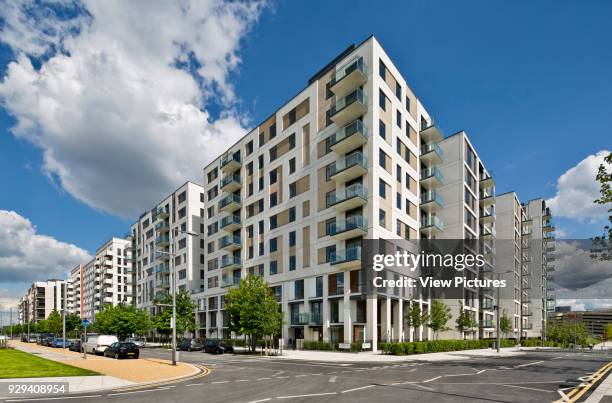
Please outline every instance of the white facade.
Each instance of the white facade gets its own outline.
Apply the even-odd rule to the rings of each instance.
[[[25,296],[21,298],[18,312],[20,323],[24,324],[28,322],[38,322],[48,318],[49,314],[55,310],[61,313],[64,305],[68,306],[67,300],[68,288],[69,288],[65,280],[55,280],[39,281],[32,284]],[[66,292],[66,298],[63,296]]]

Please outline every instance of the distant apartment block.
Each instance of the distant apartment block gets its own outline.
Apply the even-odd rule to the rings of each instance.
[[[201,186],[188,181],[174,192],[166,197],[150,210],[143,213],[132,226],[130,231],[132,243],[130,247],[133,254],[133,264],[135,271],[136,293],[136,307],[147,309],[150,314],[155,313],[154,299],[161,293],[170,293],[172,284],[171,270],[176,270],[176,292],[186,291],[192,293],[203,290],[204,282],[204,271],[203,200],[203,191]]]
[[[71,290],[69,296],[72,303],[72,312],[79,314],[84,319],[95,320],[95,314],[101,311],[104,305],[116,305],[120,303],[131,304],[134,298],[134,287],[131,250],[131,241],[118,238],[112,238],[99,248],[96,252],[95,257],[84,265],[80,265],[71,270],[70,276]]]
[[[18,311],[19,323],[24,324],[30,322],[38,322],[47,318],[54,310],[60,312],[64,309],[64,306],[68,307],[67,296],[69,286],[65,280],[55,280],[39,281],[33,283],[26,293],[26,295],[20,299]]]

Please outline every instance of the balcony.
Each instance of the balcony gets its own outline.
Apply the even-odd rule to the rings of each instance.
[[[491,319],[487,319],[479,322],[479,327],[482,328],[494,328],[493,320]]]
[[[222,218],[221,221],[220,228],[227,231],[232,232],[236,230],[237,229],[241,228],[241,220],[240,216],[239,216],[231,214]]]
[[[347,182],[358,177],[362,176],[368,172],[367,165],[367,158],[359,151],[349,155],[339,161],[332,163],[329,167],[329,177],[339,184]]]
[[[439,217],[430,215],[431,216],[426,216],[422,217],[420,229],[422,234],[427,235],[425,236],[431,237],[444,231],[444,224]]]
[[[170,254],[167,252],[156,251],[155,254],[155,256],[156,260],[163,261],[169,261],[170,259]]]
[[[483,226],[485,227],[481,227],[480,236],[481,239],[486,240],[490,240],[496,237],[496,231],[494,227],[490,226]]]
[[[555,227],[554,224],[549,221],[543,225],[543,230],[545,233],[549,233],[555,231]]]
[[[482,190],[480,193],[480,204],[482,208],[493,205],[495,202],[495,198],[494,193],[492,189],[485,189],[487,190]]]
[[[533,324],[531,323],[525,323],[527,324],[523,324],[522,329],[523,330],[532,330],[533,328]]]
[[[220,248],[228,251],[232,251],[237,250],[241,248],[241,237],[237,235],[232,236],[232,235],[222,237],[219,241],[219,246]]]
[[[156,212],[156,217],[159,218],[164,219],[168,217],[169,215],[169,208],[167,207],[157,207]]]
[[[227,276],[223,276],[222,279],[221,287],[225,288],[234,286],[238,286],[241,278],[239,274],[238,276],[231,274],[233,275]]]
[[[490,224],[494,222],[496,217],[495,211],[492,207],[488,209],[481,209],[480,212],[480,219],[483,224]]]
[[[547,207],[542,211],[542,214],[543,218],[548,219],[552,216],[551,215],[550,209],[551,208]]]
[[[481,301],[479,305],[480,309],[487,310],[491,310],[495,308],[494,300],[489,298],[486,298]]]
[[[113,298],[111,297],[104,297],[102,302],[105,303],[112,304],[113,302]]]
[[[160,221],[155,224],[155,230],[162,232],[168,232],[169,230],[169,223],[164,221]]]
[[[330,264],[335,267],[342,270],[349,270],[361,267],[361,263],[362,249],[359,245],[345,250],[336,251],[331,257]]]
[[[495,182],[493,177],[492,172],[490,173],[483,173],[483,174],[480,178],[480,182],[479,182],[481,190],[482,189],[492,188],[495,186]]]
[[[221,190],[227,193],[231,193],[241,188],[241,175],[234,173],[226,175],[222,178],[221,185]]]
[[[322,312],[311,312],[310,315],[309,321],[309,325],[314,326],[321,326],[323,323],[323,317]]]
[[[367,67],[362,57],[359,56],[354,58],[338,68],[331,77],[330,84],[330,89],[336,97],[340,97],[361,86],[367,81]]]
[[[170,239],[168,235],[166,234],[156,237],[155,242],[157,245],[161,247],[168,246],[170,242]]]
[[[547,245],[545,250],[547,254],[550,253],[551,253],[555,252],[556,248],[555,248],[554,244],[549,244],[551,245]]]
[[[533,311],[529,309],[525,310],[522,311],[522,316],[526,317],[530,316],[533,316]]]
[[[328,194],[326,197],[326,208],[333,207],[339,212],[349,210],[366,204],[368,195],[367,188],[360,184],[354,184],[343,190],[337,190]]]
[[[241,208],[242,204],[240,195],[232,194],[227,196],[220,200],[219,205],[219,210],[223,212],[233,212]]]
[[[444,160],[444,154],[438,144],[434,142],[423,145],[421,148],[420,157],[422,162],[428,165],[437,164],[441,164]]]
[[[221,262],[221,266],[219,266],[223,269],[238,269],[242,267],[242,265],[241,258],[237,256],[229,256],[227,255],[222,257]]]
[[[421,170],[420,175],[420,184],[426,188],[430,188],[438,186],[444,184],[444,178],[439,168],[435,167],[426,168]]]
[[[360,215],[350,217],[345,220],[339,220],[332,224],[331,223],[330,233],[331,237],[338,240],[343,240],[360,236],[366,236],[368,228],[367,223],[367,219]]]
[[[420,202],[422,202],[420,208],[428,212],[433,212],[438,210],[444,207],[444,200],[436,190],[431,190],[421,194]]]
[[[242,164],[241,159],[238,153],[228,152],[221,157],[220,164],[220,168],[223,173],[228,173],[233,172],[241,168]]]
[[[367,112],[367,98],[362,89],[358,89],[337,100],[330,108],[330,120],[338,126],[343,126],[350,122],[355,120]]]
[[[420,131],[420,136],[421,140],[427,143],[440,142],[444,137],[442,132],[436,125],[432,125]]]
[[[157,277],[155,280],[155,286],[158,288],[169,288],[170,286],[170,280],[169,276],[164,276],[162,277]]]
[[[367,143],[367,129],[361,120],[356,120],[340,129],[340,130],[330,136],[330,146],[331,150],[338,154],[344,154],[361,146]]]
[[[113,285],[113,281],[112,278],[104,278],[103,283],[104,285],[108,285],[112,286]]]
[[[155,266],[155,273],[160,274],[167,273],[171,272],[170,271],[169,263],[163,263]]]

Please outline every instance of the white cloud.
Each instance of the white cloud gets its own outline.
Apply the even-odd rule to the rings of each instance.
[[[595,179],[599,165],[604,162],[604,157],[609,154],[609,151],[603,150],[595,154],[590,155],[568,170],[558,178],[556,187],[557,191],[554,197],[546,201],[555,216],[588,221],[597,222],[607,217],[607,210],[609,207],[593,203],[593,201],[599,198],[599,193],[600,185]]]
[[[33,6],[29,1],[1,9],[0,17],[7,21],[0,34],[0,40],[11,46],[17,56],[9,65],[0,87],[0,103],[18,121],[12,131],[15,136],[37,145],[43,152],[43,169],[71,195],[95,208],[123,216],[133,216],[152,206],[156,201],[188,179],[201,182],[201,168],[245,133],[245,120],[238,110],[236,97],[229,77],[240,65],[239,51],[241,42],[258,18],[264,6],[263,1],[249,2],[213,0],[201,1],[88,1],[82,4],[64,0],[51,6]],[[213,101],[225,111],[216,119],[211,118],[210,107]],[[41,56],[42,64],[32,63],[32,57]],[[67,8],[70,12],[53,12],[58,8]]]
[[[6,288],[0,288],[0,312],[7,313],[12,309],[13,313],[13,322],[16,322],[18,318],[18,304],[19,300],[25,293],[25,289],[18,291]],[[8,321],[8,317],[4,316],[4,321],[5,325]]]
[[[612,286],[612,261],[599,260],[591,257],[591,240],[574,240],[570,241],[558,240],[555,243],[556,248],[554,265],[555,271],[553,274],[555,279],[554,283],[569,290],[576,290],[583,293],[583,298],[593,297],[594,298],[602,298],[606,295],[609,295],[609,289],[602,288],[598,288],[606,279]],[[606,293],[593,294],[596,291]],[[585,292],[592,293],[586,296]]]
[[[37,234],[35,226],[27,219],[13,211],[0,210],[0,278],[3,283],[43,281],[52,278],[66,278],[67,272],[80,263],[88,261],[91,257],[86,251],[72,244],[59,241],[49,236]],[[0,303],[7,303],[3,299]]]

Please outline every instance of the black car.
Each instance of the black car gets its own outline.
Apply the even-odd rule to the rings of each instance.
[[[139,348],[134,343],[130,342],[115,342],[105,349],[104,354],[105,357],[113,357],[117,359],[130,357],[135,358],[139,358]]]
[[[45,345],[45,342],[47,338],[51,336],[52,335],[46,334],[41,334],[37,336],[37,340],[36,343],[40,345]]]
[[[202,350],[203,346],[202,342],[200,340],[196,339],[183,339],[177,346],[178,351],[179,350],[186,351],[198,351]]]
[[[55,337],[54,336],[50,336],[45,338],[44,339],[42,343],[43,346],[52,347],[54,346]]]
[[[83,352],[82,347],[82,343],[80,339],[76,339],[78,340],[73,340],[69,347],[69,350],[72,351],[79,352]]]
[[[204,343],[203,352],[217,354],[229,353],[233,353],[234,351],[232,346],[220,340],[211,339],[207,339]]]

